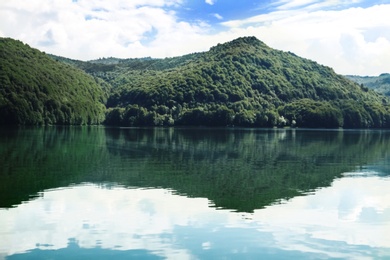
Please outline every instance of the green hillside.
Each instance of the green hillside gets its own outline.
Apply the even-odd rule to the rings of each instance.
[[[357,76],[347,75],[346,77],[355,82],[362,85],[363,86],[374,90],[387,96],[390,96],[390,74],[388,73],[384,73],[378,76]]]
[[[124,60],[109,58],[81,64],[83,69],[92,75],[100,77],[113,86],[107,103],[108,109],[106,124],[127,126],[146,125],[196,125],[219,126],[233,125],[237,126],[268,127],[290,125],[301,127],[343,127],[347,128],[390,127],[389,99],[379,94],[336,74],[332,69],[306,59],[301,58],[289,52],[284,52],[272,49],[254,37],[246,37],[213,47],[208,52],[192,54],[176,58],[158,59],[128,59]]]
[[[102,86],[92,77],[83,71],[72,66],[57,62],[52,59],[47,55],[20,42],[9,38],[0,38],[0,125],[29,125],[52,124],[99,124],[104,120],[105,112],[105,108],[104,104],[107,98],[103,91]]]
[[[272,49],[254,37],[245,37],[213,47],[207,52],[190,54],[178,57],[159,59],[148,58],[132,59],[105,58],[86,62],[44,54],[18,41],[7,39],[1,39],[0,70],[0,124],[98,124],[103,122],[107,125],[132,126],[178,126],[183,125],[269,127],[290,125],[300,127],[390,128],[390,98],[337,74],[330,68],[309,60],[301,58],[292,53]]]

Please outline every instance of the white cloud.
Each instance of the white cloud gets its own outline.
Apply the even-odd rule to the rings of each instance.
[[[326,0],[278,0],[280,1],[273,2],[269,5],[277,10],[287,10],[296,9],[300,8],[300,9],[304,8],[306,11],[311,10],[311,11],[318,10],[326,8],[335,8],[339,9],[341,8],[345,8],[352,5],[357,4],[361,2],[361,0],[330,0],[332,1]]]
[[[223,18],[220,14],[216,13],[213,15],[213,16],[219,20],[222,20]]]
[[[390,20],[386,17],[390,10],[390,5],[379,5],[368,8],[353,8],[337,11],[320,11],[308,12],[304,10],[288,11],[280,11],[252,17],[244,20],[230,21],[223,23],[229,30],[239,32],[239,34],[254,35],[265,42],[271,47],[287,51],[291,51],[301,56],[315,60],[322,64],[333,67],[335,71],[341,74],[376,75],[385,72],[390,72],[390,65],[388,61],[390,57]]]
[[[185,34],[189,39],[207,29],[202,23],[192,24],[178,20],[173,8],[181,3],[181,0],[120,1],[122,0],[108,1],[95,0],[95,1],[80,0],[76,2],[68,1],[36,1],[22,0],[20,1],[0,2],[0,14],[3,18],[0,27],[1,34],[24,41],[32,46],[50,53],[80,59],[93,59],[104,56],[131,57],[153,56],[160,57],[173,54],[173,50],[180,49],[174,43]],[[141,43],[145,40],[155,44],[159,43],[159,50]],[[146,39],[145,34],[151,33],[154,38]],[[184,50],[191,52],[188,48]]]
[[[214,5],[216,1],[217,0],[205,0],[205,4],[206,3],[210,5]]]
[[[271,47],[296,53],[296,54],[334,68],[336,72],[342,74],[375,75],[390,71],[390,20],[387,16],[390,12],[390,4],[377,5],[367,8],[352,8],[341,10],[320,11],[325,7],[338,7],[353,3],[353,1],[336,0],[332,1],[302,0],[287,1],[281,0],[273,7],[276,11],[240,20],[232,20],[221,23],[223,30],[201,21],[186,21],[178,18],[177,11],[184,6],[184,0],[136,0],[132,1],[116,0],[111,1],[95,0],[80,0],[76,2],[60,0],[47,1],[43,0],[10,0],[0,2],[0,35],[18,39],[46,52],[77,59],[85,60],[111,56],[123,58],[152,56],[157,57],[175,56],[207,50],[214,45],[242,36],[254,35]],[[214,17],[221,19],[221,15],[215,12]],[[208,0],[209,5],[216,2]]]
[[[318,0],[292,0],[294,1],[286,0],[280,0],[273,3],[272,2],[272,6],[276,6],[276,9],[283,10],[289,10],[292,8],[297,8],[299,7],[311,5],[316,3],[320,1]],[[334,2],[332,1],[328,1],[328,3],[330,2]]]

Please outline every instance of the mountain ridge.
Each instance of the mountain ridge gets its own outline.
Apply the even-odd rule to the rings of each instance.
[[[332,68],[321,65],[314,61],[302,58],[292,53],[273,49],[254,37],[242,37],[226,43],[216,45],[208,51],[170,58],[154,59],[149,57],[140,59],[128,59],[106,58],[90,61],[81,61],[50,55],[51,61],[61,64],[82,70],[94,79],[101,91],[99,95],[106,96],[97,103],[105,106],[106,111],[104,124],[122,126],[178,126],[182,125],[266,127],[283,126],[309,127],[382,128],[390,128],[390,99],[335,73]],[[47,124],[45,121],[37,124]]]
[[[212,47],[208,52],[193,54],[194,56],[178,66],[161,71],[155,70],[132,69],[114,76],[109,76],[113,88],[107,104],[108,110],[108,123],[127,126],[138,125],[172,125],[191,125],[224,126],[229,125],[263,127],[290,125],[305,127],[383,127],[383,116],[389,112],[383,106],[388,104],[388,100],[335,73],[332,68],[320,65],[316,62],[301,58],[290,52],[285,52],[272,49],[254,37],[245,37]],[[373,119],[367,109],[375,111],[374,117],[382,117]],[[357,100],[364,103],[358,104]],[[310,123],[316,118],[315,123]]]
[[[388,73],[383,73],[378,76],[364,76],[350,75],[346,75],[347,78],[361,85],[370,89],[372,89],[387,96],[390,96],[390,74]]]

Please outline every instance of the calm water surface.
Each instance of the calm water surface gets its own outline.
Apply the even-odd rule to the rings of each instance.
[[[34,128],[0,129],[0,258],[19,259],[131,258],[144,259],[166,258],[173,259],[291,259],[390,259],[390,140],[390,131],[372,131],[269,129],[149,129],[135,128],[125,129],[94,127],[73,127],[69,128],[48,127]]]

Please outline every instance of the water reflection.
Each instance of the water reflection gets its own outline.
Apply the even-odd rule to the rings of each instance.
[[[308,196],[296,197],[281,204],[269,206],[250,213],[240,213],[227,210],[220,210],[210,207],[211,201],[205,198],[191,198],[176,194],[172,190],[128,188],[114,185],[102,185],[84,184],[60,189],[46,190],[40,197],[13,208],[0,210],[0,235],[2,239],[0,254],[11,258],[60,258],[66,256],[97,257],[114,256],[118,257],[199,259],[212,258],[262,257],[283,259],[292,257],[302,259],[317,258],[381,258],[390,257],[390,241],[386,238],[390,232],[390,179],[375,176],[366,178],[352,177],[336,179],[329,188],[323,188]]]
[[[389,153],[390,131],[366,131],[271,129],[148,129],[136,128],[124,129],[92,127],[36,128],[0,129],[0,257],[21,258],[57,258],[81,255],[85,258],[108,257],[160,258],[264,258],[381,258],[390,257],[388,240],[385,235],[390,233]]]
[[[305,194],[321,187],[329,186],[335,178],[342,177],[342,173],[366,170],[380,172],[382,177],[390,174],[388,148],[390,144],[390,131],[338,131],[279,129],[214,129],[132,128],[126,129],[91,127],[47,127],[49,128],[0,129],[0,207],[12,207],[39,195],[40,191],[86,182],[97,183],[118,183],[126,187],[130,186],[147,188],[158,187],[175,190],[179,194],[194,197],[209,198],[217,208],[228,209],[243,212],[251,212],[282,200]]]

